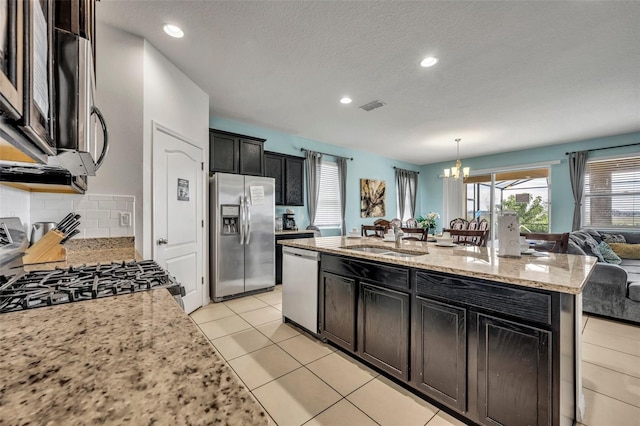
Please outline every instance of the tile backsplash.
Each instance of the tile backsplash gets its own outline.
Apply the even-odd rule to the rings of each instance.
[[[80,233],[73,238],[89,238],[134,236],[135,197],[130,195],[70,194],[40,193],[32,193],[30,203],[30,222],[49,221],[58,222],[71,212],[81,215],[79,228]]]

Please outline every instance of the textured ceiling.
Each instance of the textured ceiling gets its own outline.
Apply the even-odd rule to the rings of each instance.
[[[98,20],[146,38],[209,95],[211,114],[341,146],[346,146],[417,164],[455,159],[455,138],[462,138],[460,149],[463,158],[640,130],[640,2],[632,1],[530,1],[473,2],[451,1],[374,2],[364,1],[142,1],[102,0],[97,7]],[[183,27],[185,38],[174,40],[163,33],[161,24],[169,22]],[[423,57],[434,55],[441,60],[433,68],[421,68],[418,64]],[[387,104],[368,113],[357,107],[377,99]],[[345,94],[354,100],[347,106],[337,102]]]

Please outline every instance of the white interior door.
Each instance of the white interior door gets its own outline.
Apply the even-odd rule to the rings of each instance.
[[[152,139],[153,177],[153,221],[154,259],[184,286],[186,294],[183,298],[186,313],[190,313],[203,304],[204,281],[203,256],[203,205],[205,196],[204,192],[203,150],[180,136],[154,123]]]

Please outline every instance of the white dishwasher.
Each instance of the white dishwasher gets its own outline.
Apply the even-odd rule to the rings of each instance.
[[[283,246],[283,264],[282,313],[285,318],[305,328],[314,334],[318,334],[318,269],[320,257],[318,252]]]

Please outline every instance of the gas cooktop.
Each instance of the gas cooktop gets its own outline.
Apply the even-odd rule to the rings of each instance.
[[[22,272],[12,276],[0,276],[0,313],[8,312],[94,299],[149,290],[159,288],[167,288],[178,300],[180,295],[184,295],[184,288],[167,272],[152,260],[105,264],[101,264],[43,271]]]

